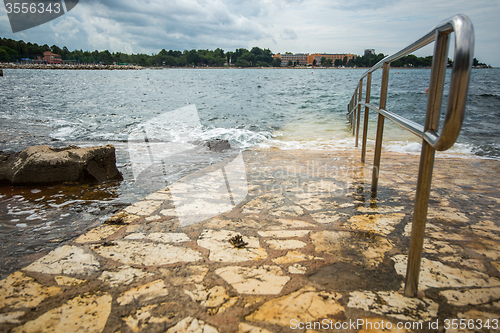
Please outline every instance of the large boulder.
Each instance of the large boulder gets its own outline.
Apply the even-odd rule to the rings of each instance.
[[[92,183],[103,182],[111,180],[122,180],[123,178],[116,166],[115,148],[111,145],[87,148],[80,148],[76,146],[70,146],[63,148],[55,148],[45,145],[30,147],[19,153],[15,154],[0,154],[0,183],[7,184],[51,184],[68,182],[73,183]]]

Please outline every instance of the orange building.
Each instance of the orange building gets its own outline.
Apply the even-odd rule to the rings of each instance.
[[[319,65],[321,64],[321,58],[332,59],[332,63],[334,64],[336,59],[337,60],[343,61],[344,58],[347,58],[347,62],[352,59],[356,59],[357,55],[347,54],[326,54],[314,53],[316,54],[308,55],[308,58],[307,63],[312,65],[314,61],[315,60],[316,60],[316,64]]]
[[[53,52],[47,51],[42,54],[44,55],[42,59],[44,63],[53,64],[58,64],[62,63],[62,60],[60,55],[52,53]]]
[[[309,53],[303,54],[279,54],[279,52],[272,57],[281,59],[281,66],[288,66],[289,61],[292,61],[292,64],[302,65],[303,66],[308,65],[312,65],[316,59],[316,65],[321,65],[321,58],[325,57],[327,59],[332,59],[332,63],[334,64],[335,60],[339,60],[343,61],[344,58],[346,58],[347,62],[352,59],[356,59],[357,55],[347,54],[323,54],[317,53],[309,55]]]

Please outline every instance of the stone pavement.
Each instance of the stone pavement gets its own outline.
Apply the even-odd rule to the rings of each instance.
[[[359,150],[317,151],[284,151],[271,149],[243,152],[246,173],[234,175],[227,169],[226,182],[234,176],[248,185],[248,195],[225,206],[210,201],[222,192],[210,182],[193,185],[187,182],[161,190],[127,208],[103,224],[0,281],[0,332],[9,332],[351,332],[489,332],[499,331],[500,303],[500,162],[490,160],[450,158],[436,160],[420,280],[421,298],[406,298],[402,296],[419,156],[384,152],[377,199],[370,198],[370,162],[364,165],[359,162]],[[184,216],[212,216],[204,220],[180,220]],[[205,176],[216,170],[216,166],[204,172]]]

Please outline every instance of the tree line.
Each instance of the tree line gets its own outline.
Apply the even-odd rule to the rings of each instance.
[[[179,51],[162,49],[158,54],[129,54],[118,52],[112,53],[107,50],[101,51],[96,50],[92,52],[80,50],[69,51],[67,47],[60,48],[56,45],[48,46],[47,44],[43,45],[21,41],[17,41],[10,39],[0,38],[0,62],[16,62],[25,59],[37,59],[38,56],[43,57],[43,52],[50,51],[61,56],[62,60],[66,60],[73,61],[77,63],[126,64],[138,65],[147,67],[154,66],[175,66],[179,67],[192,66],[222,66],[230,60],[232,65],[243,67],[262,67],[275,66],[276,62],[273,57],[273,53],[268,49],[262,49],[258,47],[254,47],[250,50],[242,48],[226,52],[219,48],[212,50],[189,50]]]
[[[226,52],[219,48],[212,50],[205,49],[180,51],[163,49],[157,54],[129,54],[118,52],[112,53],[107,50],[103,51],[89,51],[77,50],[71,51],[65,46],[61,48],[55,45],[50,46],[15,40],[0,37],[0,62],[16,62],[25,59],[37,59],[38,56],[43,57],[43,52],[48,51],[60,55],[62,59],[78,63],[103,64],[127,64],[138,65],[146,67],[159,66],[181,67],[194,66],[221,67],[227,63],[239,67],[281,67],[281,59],[273,57],[271,50],[254,47],[250,50],[242,48]],[[349,60],[345,57],[334,61],[323,57],[319,64],[313,62],[314,66],[334,67],[372,67],[386,56],[382,53],[376,54],[369,53],[362,56],[358,56]],[[409,55],[390,63],[394,67],[430,67],[432,63],[432,56],[420,57]],[[474,58],[473,67],[487,67]],[[287,66],[298,66],[290,61]]]

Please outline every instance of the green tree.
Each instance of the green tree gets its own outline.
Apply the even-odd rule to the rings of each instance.
[[[325,66],[326,64],[326,57],[321,57],[320,61],[321,65],[321,66]]]

